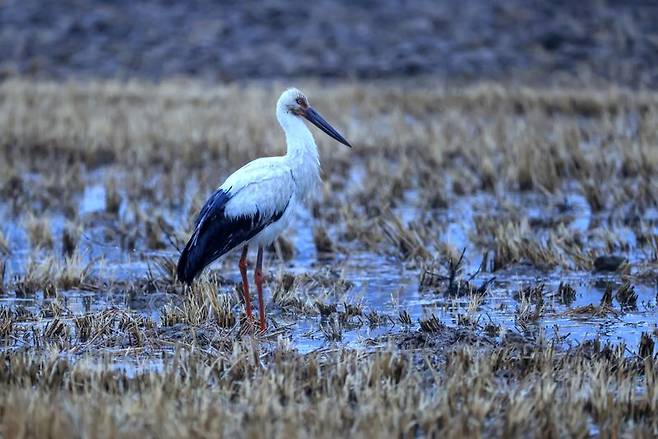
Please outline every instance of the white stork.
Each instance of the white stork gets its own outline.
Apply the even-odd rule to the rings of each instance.
[[[318,151],[313,136],[301,118],[305,118],[334,139],[351,148],[349,142],[340,134],[317,112],[310,105],[305,95],[297,89],[291,88],[282,93],[276,104],[276,116],[285,134],[288,152],[283,156],[260,158],[245,165],[228,177],[222,185],[210,196],[196,219],[194,231],[179,259],[177,269],[178,278],[189,285],[206,266],[231,250],[242,245],[242,255],[239,261],[247,318],[253,320],[247,276],[247,258],[249,244],[257,245],[258,249],[254,278],[258,294],[260,328],[263,332],[266,327],[262,285],[262,269],[263,247],[272,243],[287,227],[292,216],[293,209],[307,201],[320,181],[319,171],[320,167]]]

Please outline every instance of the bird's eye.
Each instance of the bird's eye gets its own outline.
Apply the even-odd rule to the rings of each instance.
[[[296,103],[301,106],[305,105],[304,104],[304,102],[303,98],[300,97],[296,99]]]

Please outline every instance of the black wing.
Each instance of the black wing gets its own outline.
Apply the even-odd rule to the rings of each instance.
[[[279,220],[285,211],[287,205],[280,212],[264,217],[259,211],[254,215],[239,217],[226,217],[225,212],[226,203],[232,198],[228,192],[218,189],[204,205],[195,223],[195,229],[190,239],[182,252],[178,262],[177,273],[179,280],[191,285],[195,277],[207,266],[224,254],[252,238],[267,226]]]

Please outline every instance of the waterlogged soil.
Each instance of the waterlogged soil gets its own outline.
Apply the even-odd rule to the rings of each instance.
[[[270,318],[269,339],[288,338],[301,353],[343,346],[366,349],[385,340],[386,336],[426,329],[422,322],[435,318],[449,328],[465,327],[495,343],[503,337],[519,336],[528,341],[550,336],[564,348],[590,340],[625,343],[631,352],[635,350],[643,332],[655,332],[658,324],[657,303],[658,284],[650,278],[633,280],[632,286],[637,297],[635,304],[622,306],[615,294],[626,280],[619,272],[573,271],[560,268],[547,270],[527,264],[516,264],[493,272],[486,250],[472,242],[475,213],[496,216],[496,203],[486,194],[461,197],[449,207],[421,213],[414,206],[414,194],[410,192],[395,210],[404,223],[428,214],[445,226],[438,240],[463,251],[457,277],[476,289],[482,287],[482,294],[466,293],[449,285],[449,261],[438,261],[431,265],[361,248],[351,243],[336,242],[340,250],[330,254],[319,254],[313,240],[314,221],[309,211],[300,211],[286,237],[294,246],[294,256],[285,262],[275,251],[267,256],[266,308]],[[6,203],[0,207],[3,230],[12,250],[5,262],[4,293],[0,298],[0,307],[22,317],[17,324],[42,331],[56,319],[71,322],[83,315],[109,310],[147,319],[162,331],[167,308],[184,306],[182,293],[161,288],[153,280],[164,275],[155,262],[157,258],[177,259],[178,253],[172,243],[157,251],[143,249],[125,250],[105,232],[106,224],[97,220],[106,209],[106,188],[92,181],[103,181],[103,171],[97,171],[79,197],[79,209],[86,226],[79,239],[78,250],[82,265],[89,265],[88,277],[97,281],[49,296],[43,288],[32,294],[22,294],[12,286],[24,273],[31,259],[38,259],[43,252],[32,250],[24,224],[11,211]],[[236,254],[230,254],[212,268],[220,280],[215,294],[237,296],[236,287],[240,279]],[[309,307],[297,312],[272,301],[273,293],[287,279],[299,279],[305,276],[310,279],[295,291]],[[565,203],[571,205],[565,227],[587,229],[600,213],[593,214],[581,195],[566,196]],[[166,344],[150,350],[118,349],[119,364],[132,364],[136,361],[157,369],[160,351],[173,351],[176,345]],[[530,219],[551,223],[558,214],[542,205],[539,197],[519,194],[517,201]],[[52,252],[57,255],[65,222],[64,215],[52,214],[50,224],[56,244]],[[30,337],[4,339],[4,349],[30,347]],[[185,209],[170,209],[168,221],[176,225],[183,221]],[[648,210],[642,218],[658,233],[656,211]],[[605,309],[601,304],[607,288],[612,291],[612,302]],[[636,256],[632,251],[624,254],[632,269]],[[185,327],[175,325],[165,330],[187,332]],[[242,307],[236,301],[232,312],[242,314]],[[572,287],[571,294],[563,295],[564,284]],[[431,276],[445,281],[426,282]],[[127,202],[124,198],[120,210],[127,210]],[[331,237],[336,231],[330,227],[326,230]],[[632,231],[621,231],[632,239]]]

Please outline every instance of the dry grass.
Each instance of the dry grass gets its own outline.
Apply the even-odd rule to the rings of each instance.
[[[592,345],[560,355],[548,345],[531,350],[511,343],[483,351],[464,346],[451,349],[441,358],[428,355],[432,350],[419,344],[419,354],[414,355],[389,348],[371,353],[343,350],[299,356],[282,341],[270,352],[264,352],[258,343],[246,341],[210,357],[198,351],[181,350],[165,360],[161,371],[144,371],[129,375],[113,368],[109,357],[102,361],[83,358],[73,363],[54,354],[37,356],[24,352],[10,356],[0,375],[3,390],[0,396],[2,433],[4,437],[83,436],[125,437],[152,436],[162,437],[223,436],[278,437],[293,435],[328,437],[349,434],[356,437],[397,436],[435,436],[451,437],[478,436],[588,436],[594,431],[605,436],[650,436],[656,433],[658,390],[654,360],[626,359],[622,349]]]
[[[0,229],[0,254],[1,254],[5,255],[10,253],[10,250],[9,243],[2,229]]]
[[[38,217],[31,213],[25,221],[25,224],[32,247],[35,248],[43,247],[48,248],[52,248],[54,244],[54,240],[52,235],[50,223],[48,219],[43,217]]]
[[[78,436],[130,437],[239,436],[447,436],[648,436],[658,434],[658,393],[652,335],[646,333],[636,354],[627,355],[626,348],[587,343],[565,352],[537,335],[545,315],[576,300],[576,290],[564,281],[552,292],[539,282],[519,291],[517,309],[510,312],[519,332],[482,320],[481,308],[488,305],[490,280],[524,264],[545,271],[596,270],[599,257],[620,254],[625,263],[605,274],[627,280],[615,293],[610,286],[599,304],[564,310],[559,318],[615,318],[640,306],[636,286],[641,279],[655,279],[658,242],[651,210],[658,206],[658,94],[617,89],[528,89],[485,85],[452,89],[353,84],[300,84],[315,105],[356,147],[349,152],[318,134],[325,179],[318,201],[310,209],[316,225],[307,231],[316,253],[305,274],[287,270],[293,251],[290,237],[278,243],[283,262],[269,254],[267,280],[271,330],[258,337],[242,314],[239,291],[223,271],[206,273],[192,289],[183,289],[172,276],[175,257],[206,194],[232,170],[257,156],[283,153],[283,138],[272,111],[280,85],[209,86],[195,82],[166,81],[158,85],[138,82],[36,83],[17,79],[0,83],[0,213],[30,245],[12,242],[0,232],[0,291],[11,297],[44,298],[38,310],[22,306],[0,307],[0,334],[7,354],[0,375],[0,435],[7,437]],[[418,280],[423,298],[445,305],[454,324],[444,323],[429,307],[421,319],[398,307],[390,315],[363,305],[343,266],[365,254]],[[144,315],[123,306],[74,313],[68,301],[70,290],[121,295]],[[312,337],[328,341],[324,348],[303,356],[291,346],[291,324],[313,321]],[[351,329],[388,328],[397,335],[365,340],[366,350],[341,348]],[[98,258],[98,254],[144,264],[145,275],[135,278]],[[101,208],[83,215],[80,209],[85,187],[104,191]],[[478,272],[464,267],[485,254]],[[144,360],[143,367],[121,369]]]
[[[429,159],[427,165],[443,167],[459,161],[476,174],[490,175],[492,165],[497,170],[498,180],[513,184],[522,167],[532,177],[533,183],[544,188],[558,188],[559,180],[569,176],[584,181],[613,173],[651,175],[657,165],[655,124],[658,95],[621,90],[509,89],[491,85],[460,89],[399,89],[394,87],[342,86],[321,87],[307,83],[305,89],[314,102],[358,147],[350,154],[363,155],[375,149],[401,159],[391,180],[391,191],[396,194],[396,185],[406,187],[409,176],[404,172],[407,166]],[[0,130],[4,147],[14,149],[10,156],[23,156],[29,152],[76,154],[87,164],[113,163],[136,164],[172,163],[174,158],[199,165],[208,158],[221,157],[225,167],[232,167],[253,156],[281,152],[282,138],[273,116],[274,96],[279,88],[224,86],[209,88],[198,83],[166,82],[162,84],[106,82],[79,84],[39,83],[11,80],[0,84]],[[627,126],[629,117],[636,118],[630,131],[619,130],[620,125]],[[347,152],[332,156],[343,165]],[[323,147],[329,147],[329,140],[317,136]],[[409,151],[423,151],[421,157],[413,157]],[[425,165],[417,175],[427,177]],[[222,111],[229,103],[232,111]],[[483,160],[489,165],[475,166]],[[607,166],[618,160],[616,167]]]
[[[412,221],[401,219],[394,208],[411,203],[418,212],[449,208],[457,198],[478,193],[493,193],[500,204],[512,209],[520,203],[509,194],[533,190],[555,205],[567,193],[581,193],[592,211],[607,213],[619,208],[631,215],[656,205],[658,161],[658,94],[613,88],[589,90],[506,88],[490,84],[462,89],[336,85],[325,87],[312,83],[302,84],[316,106],[357,146],[351,152],[338,148],[324,136],[318,136],[327,182],[320,201],[323,208],[313,211],[328,226],[338,223],[340,236],[379,252],[392,252],[404,259],[427,259],[440,250],[435,238],[444,226],[420,214]],[[106,212],[114,217],[125,204],[118,233],[126,248],[135,248],[145,239],[148,248],[161,249],[169,244],[160,235],[159,225],[147,219],[168,216],[167,209],[188,205],[187,225],[206,193],[197,189],[189,206],[185,197],[190,186],[209,190],[232,170],[255,156],[282,153],[283,139],[271,110],[277,86],[204,86],[198,83],[169,81],[158,85],[137,82],[39,83],[11,80],[0,83],[0,149],[12,168],[1,188],[21,205],[63,208],[74,220],[78,209],[71,203],[84,185],[85,175],[75,163],[88,167],[111,166],[116,176],[105,180]],[[557,265],[590,269],[594,253],[583,245],[586,239],[569,228],[554,229],[542,240],[521,216],[507,225],[487,216],[487,231],[479,230],[484,222],[478,221],[476,233],[492,236],[485,245],[494,251],[493,268],[526,261],[548,268]],[[315,234],[319,252],[336,250],[327,237]],[[35,225],[32,235],[35,244],[48,245],[51,241]],[[367,177],[354,184],[345,180],[354,170],[354,162]],[[24,180],[29,170],[42,176],[36,183]],[[607,236],[606,248],[620,243]],[[187,227],[178,227],[174,234],[181,237]]]
[[[34,259],[29,260],[24,274],[16,279],[13,286],[16,290],[17,295],[24,296],[29,296],[38,291],[43,291],[46,296],[50,296],[54,295],[57,289],[69,290],[81,286],[85,281],[92,264],[90,263],[83,263],[78,253],[61,259],[50,256],[38,260]]]

